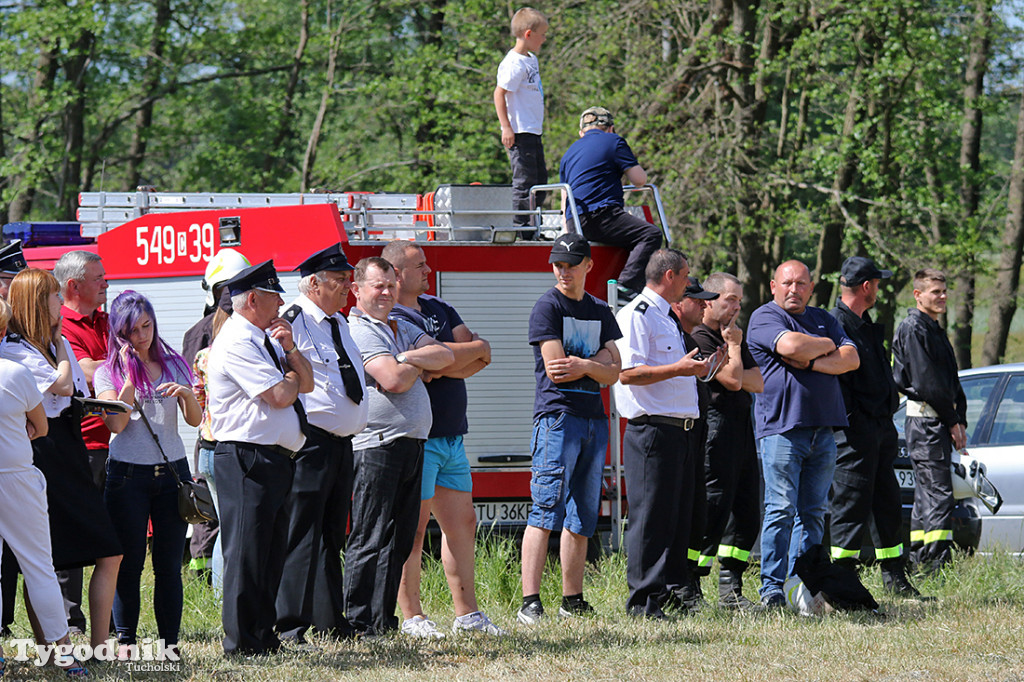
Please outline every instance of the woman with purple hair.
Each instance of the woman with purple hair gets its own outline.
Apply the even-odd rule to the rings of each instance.
[[[134,407],[130,413],[104,415],[104,420],[113,435],[110,445],[104,499],[124,551],[114,602],[114,621],[119,643],[119,657],[129,657],[137,651],[137,631],[140,609],[140,581],[146,555],[147,521],[152,520],[152,561],[155,581],[154,608],[159,637],[168,647],[177,645],[183,602],[181,567],[187,525],[178,514],[176,477],[167,469],[171,466],[179,479],[191,479],[183,443],[177,432],[177,412],[179,408],[189,426],[198,426],[203,413],[191,389],[191,373],[185,360],[159,337],[153,305],[141,294],[128,290],[116,296],[109,310],[108,360],[95,371],[94,384],[98,399],[120,400]],[[138,412],[141,408],[159,441],[159,446]]]

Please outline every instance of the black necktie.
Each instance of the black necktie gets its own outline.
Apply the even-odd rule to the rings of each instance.
[[[299,419],[300,429],[304,435],[308,436],[310,432],[307,416],[299,398],[297,397],[292,405]],[[285,373],[274,348],[270,340],[269,336],[265,335],[264,340],[264,345],[268,352],[276,368],[284,374]]]
[[[339,321],[330,315],[327,319],[330,325],[332,339],[338,356],[338,365],[346,393],[352,402],[358,405],[363,397],[363,388],[357,372],[354,368],[344,346],[340,333]]]

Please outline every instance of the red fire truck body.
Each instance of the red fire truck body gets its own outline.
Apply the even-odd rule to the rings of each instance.
[[[99,233],[94,244],[83,246],[25,248],[29,266],[50,269],[63,252],[81,247],[101,255],[110,286],[108,301],[127,288],[142,292],[154,303],[161,336],[179,349],[184,332],[202,317],[205,293],[201,283],[209,260],[220,248],[231,245],[255,264],[272,258],[287,292],[284,296],[286,306],[298,295],[296,266],[309,255],[340,240],[351,263],[380,253],[385,243],[396,235],[415,239],[423,249],[431,269],[431,292],[453,304],[469,327],[492,343],[492,364],[467,381],[470,432],[464,438],[472,469],[475,507],[481,526],[512,528],[524,527],[530,499],[530,444],[535,383],[533,350],[527,341],[527,318],[537,298],[555,283],[548,259],[551,241],[520,241],[513,243],[492,243],[493,229],[461,239],[457,230],[437,231],[418,229],[424,221],[405,220],[406,230],[371,229],[373,220],[360,222],[336,202],[291,205],[147,213]],[[594,267],[588,276],[587,290],[601,300],[608,299],[608,281],[620,271],[627,255],[620,249],[596,244],[593,249]],[[606,522],[611,519],[613,494],[620,479],[608,475],[602,513]],[[182,424],[181,433],[188,449],[196,439],[195,430]]]

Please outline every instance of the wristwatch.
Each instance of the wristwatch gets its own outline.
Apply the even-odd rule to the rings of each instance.
[[[289,355],[297,351],[297,344],[293,344],[293,346],[291,349],[285,350],[285,355]]]
[[[403,353],[399,353],[395,358],[398,364],[404,364],[408,361],[407,356]]]

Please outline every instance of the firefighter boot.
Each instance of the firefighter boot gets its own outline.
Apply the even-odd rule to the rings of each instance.
[[[881,572],[883,587],[886,591],[897,597],[908,599],[921,599],[922,595],[909,581],[902,562],[895,561],[891,562],[883,562],[881,566]]]
[[[755,612],[764,610],[763,605],[751,601],[742,595],[742,571],[734,570],[720,567],[719,580],[719,605],[725,609]]]
[[[701,588],[699,576],[691,574],[688,584],[674,590],[669,599],[669,605],[683,614],[691,615],[700,612],[706,605]]]

